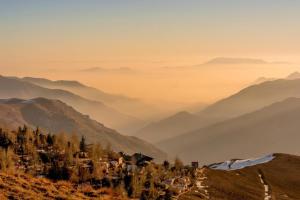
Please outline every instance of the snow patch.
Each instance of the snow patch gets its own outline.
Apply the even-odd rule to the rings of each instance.
[[[234,170],[241,169],[247,167],[256,165],[266,163],[274,159],[276,157],[272,154],[268,155],[263,157],[251,159],[241,160],[234,160],[226,161],[222,163],[214,164],[210,166],[211,169],[224,170]]]
[[[23,100],[22,103],[25,104],[31,104],[35,102],[33,99],[28,99],[30,100]]]

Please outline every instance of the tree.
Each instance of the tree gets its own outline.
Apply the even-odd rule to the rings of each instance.
[[[72,133],[70,140],[70,145],[72,154],[73,154],[79,151],[79,145],[80,147],[79,142],[77,135],[74,133]]]
[[[86,141],[85,143],[85,138],[83,135],[80,142],[80,151],[82,152],[86,152],[87,150]]]
[[[143,190],[145,182],[146,182],[146,177],[145,173],[139,174],[138,171],[134,171],[132,175],[130,176],[132,176],[131,181],[131,186],[130,184],[132,192],[131,197],[136,197],[140,196]]]
[[[176,170],[181,170],[183,167],[184,166],[182,161],[177,157],[176,157],[174,162],[174,166]]]
[[[7,173],[7,171],[12,169],[14,165],[13,160],[13,155],[14,155],[12,150],[8,150],[6,153],[3,149],[0,149],[0,168],[2,171],[6,171]]]
[[[103,155],[104,153],[102,147],[100,143],[96,143],[96,144],[92,146],[92,148],[90,152],[90,156],[92,160],[99,161],[99,160]]]
[[[7,133],[3,132],[1,128],[0,131],[0,147],[2,147],[5,151],[7,155],[8,148],[11,146],[12,146],[13,143],[12,142],[8,137]]]
[[[38,126],[34,132],[34,145],[37,147],[39,147],[41,143],[40,140],[40,132]]]
[[[52,146],[54,143],[55,138],[53,134],[53,136],[49,133],[47,136],[46,141],[49,146]]]
[[[166,159],[163,163],[163,165],[165,169],[165,170],[169,170],[170,164]]]
[[[58,162],[56,161],[55,160],[52,164],[50,169],[49,170],[48,174],[48,178],[56,180],[69,180],[71,176],[71,172],[67,167],[67,165],[60,166]]]
[[[60,150],[65,150],[65,152],[67,147],[68,149],[67,144],[67,137],[65,133],[62,132],[58,134],[56,138],[56,143],[55,141],[56,148],[58,148]]]

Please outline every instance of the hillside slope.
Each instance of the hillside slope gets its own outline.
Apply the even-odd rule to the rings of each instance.
[[[300,79],[294,79],[289,78],[277,80],[267,81],[262,83],[253,85],[246,88],[205,108],[201,111],[194,114],[194,118],[189,115],[179,117],[181,120],[175,120],[172,122],[168,119],[176,119],[179,113],[162,120],[159,122],[151,124],[136,133],[138,137],[147,139],[152,142],[160,142],[156,140],[151,140],[152,135],[167,135],[171,137],[173,132],[173,137],[193,131],[213,124],[219,122],[261,109],[264,107],[276,102],[281,101],[290,97],[300,97]],[[295,77],[297,73],[289,75]]]
[[[4,99],[11,98],[16,98],[27,99],[41,97],[52,99],[57,99],[62,101],[70,105],[82,113],[90,115],[93,118],[105,124],[105,125],[122,131],[128,127],[137,125],[141,123],[141,121],[135,118],[121,113],[109,107],[98,101],[93,101],[74,94],[68,91],[63,90],[59,89],[51,89],[42,87],[13,77],[8,77],[0,76],[0,98]]]
[[[212,163],[224,159],[243,157],[251,157],[272,152],[279,152],[295,154],[300,154],[299,144],[300,136],[299,134],[300,126],[299,120],[300,116],[300,99],[296,98],[289,98],[289,99],[276,103],[257,111],[232,119],[203,128],[159,143],[159,147],[169,153],[180,157],[185,161],[198,160],[204,163]]]
[[[126,199],[117,194],[115,194],[109,189],[101,189],[95,190],[88,186],[84,187],[84,186],[79,187],[71,183],[66,181],[62,181],[54,182],[49,180],[45,178],[36,178],[26,174],[18,173],[6,173],[0,172],[0,199],[49,199],[53,200],[62,199],[83,200],[98,199],[109,200],[113,199],[118,200],[124,200]]]
[[[68,134],[76,133],[80,136],[83,135],[87,138],[88,142],[94,143],[99,142],[105,147],[106,145],[110,144],[115,151],[123,151],[129,153],[141,152],[147,155],[149,155],[160,160],[165,158],[167,156],[152,145],[134,137],[124,136],[113,130],[108,128],[96,121],[89,118],[89,117],[78,112],[66,104],[58,100],[51,100],[43,98],[38,98],[27,100],[17,99],[0,100],[0,125],[14,129],[25,124],[34,128],[37,126],[50,132],[55,133],[64,132]]]
[[[203,116],[209,116],[214,118],[217,120],[222,120],[227,119],[251,112],[255,111],[276,102],[281,101],[290,97],[300,97],[300,79],[286,80],[288,79],[279,79],[277,80],[269,81],[261,83],[256,85],[250,86],[227,98],[221,100],[213,104],[197,114]]]
[[[63,80],[54,81],[47,79],[41,78],[27,77],[23,77],[22,80],[44,87],[52,89],[59,89],[66,90],[91,100],[103,102],[104,104],[109,106],[123,113],[134,116],[140,119],[147,119],[156,116],[160,113],[159,109],[152,105],[147,104],[138,99],[127,97],[123,95],[119,95],[107,93],[95,88],[87,86],[79,82],[75,81],[71,81]]]
[[[204,177],[206,177],[201,181],[202,187],[196,187],[192,190],[181,197],[180,200],[194,200],[207,199],[209,195],[209,199],[220,200],[256,200],[267,199],[271,200],[275,199],[277,200],[300,199],[300,183],[299,179],[300,175],[300,157],[298,156],[283,154],[274,154],[274,159],[269,162],[248,167],[241,169],[229,171],[221,170],[217,170],[206,168],[200,171],[198,175]],[[206,189],[206,194],[202,191]]]
[[[169,117],[160,121],[152,123],[143,128],[136,133],[135,136],[152,143],[157,143],[163,140],[164,140],[177,136],[182,133],[193,130],[195,128],[193,127],[198,127],[199,123],[200,120],[198,116],[187,112],[183,111]],[[184,126],[181,125],[184,124]]]

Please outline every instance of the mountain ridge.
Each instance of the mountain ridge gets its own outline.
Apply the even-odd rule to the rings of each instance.
[[[283,101],[274,103],[259,110],[217,123],[164,141],[160,142],[157,146],[167,152],[177,155],[187,162],[193,160],[199,160],[202,162],[215,162],[220,159],[228,159],[234,157],[250,157],[269,152],[280,151],[284,153],[299,154],[300,152],[298,148],[297,142],[300,138],[299,134],[297,132],[300,126],[297,120],[300,115],[300,98],[289,98]]]
[[[168,124],[165,122],[177,115],[176,114],[168,117],[157,122],[150,124],[137,132],[136,136],[143,138],[151,142],[158,143],[163,141],[154,140],[152,135],[156,135],[160,136],[168,133],[171,137],[170,129],[174,134],[174,136],[183,135],[189,132],[233,118],[249,113],[253,112],[276,102],[284,100],[291,97],[300,97],[300,79],[277,79],[275,80],[269,80],[262,83],[252,85],[245,88],[208,106],[199,112],[193,113],[194,117],[193,119],[189,118],[178,120]]]
[[[108,93],[93,87],[91,87],[77,81],[73,81],[61,80],[55,81],[43,78],[28,77],[24,77],[22,80],[44,87],[51,89],[62,89],[91,100],[103,102],[106,105],[120,112],[134,117],[138,119],[145,120],[156,118],[162,111],[155,106],[151,104],[146,103],[139,99],[118,94],[114,94]],[[144,124],[143,123],[137,128],[141,128]]]
[[[107,127],[86,115],[84,115],[78,112],[70,106],[59,100],[54,100],[43,98],[36,98],[28,100],[18,99],[10,99],[0,100],[0,124],[13,129],[15,129],[25,124],[32,128],[39,127],[55,134],[63,132],[67,134],[71,134],[75,133],[79,136],[85,136],[88,141],[93,143],[100,142],[104,147],[110,144],[115,151],[122,151],[130,153],[141,152],[161,159],[167,157],[164,153],[156,148],[152,145],[134,137],[130,136],[123,136],[116,131]],[[16,117],[19,121],[13,121]],[[14,118],[9,118],[9,116],[13,116]]]
[[[138,119],[133,117],[119,112],[107,106],[101,102],[87,99],[68,91],[60,89],[53,89],[45,88],[40,86],[20,79],[15,77],[8,77],[0,76],[0,98],[6,99],[7,98],[15,98],[28,99],[40,97],[43,97],[51,99],[58,99],[72,106],[76,109],[85,114],[89,114],[94,118],[111,127],[120,130],[126,129],[126,127],[137,124],[142,122]]]
[[[262,59],[248,58],[241,58],[223,57],[216,57],[204,63],[204,65],[224,64],[268,64],[268,62]]]

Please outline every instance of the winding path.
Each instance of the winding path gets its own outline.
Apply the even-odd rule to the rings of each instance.
[[[197,169],[196,174],[197,179],[196,180],[196,188],[197,188],[194,192],[200,193],[201,195],[207,199],[210,199],[210,197],[209,193],[207,189],[209,188],[207,187],[209,186],[205,185],[205,181],[207,178],[207,176],[205,174],[205,170],[203,169]]]
[[[270,187],[266,182],[264,178],[264,177],[261,172],[258,172],[258,175],[260,179],[260,182],[263,184],[264,188],[264,200],[271,200],[272,198],[271,199]]]

